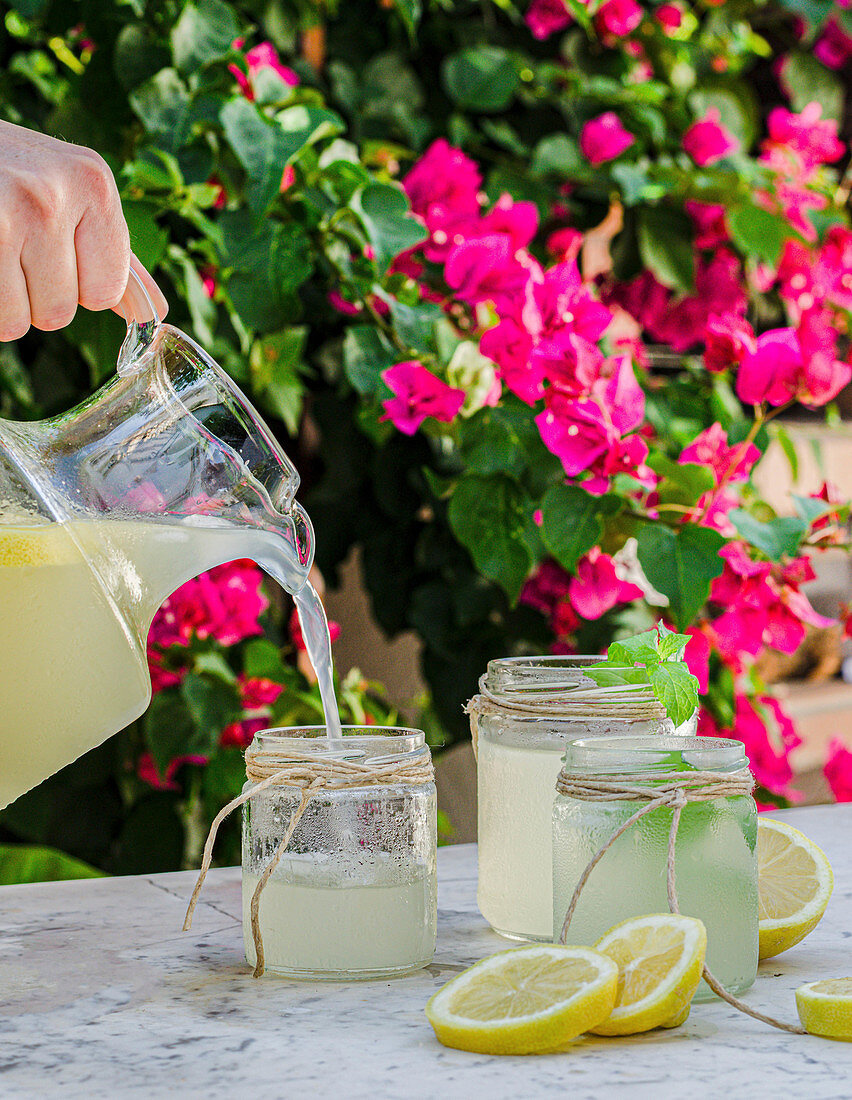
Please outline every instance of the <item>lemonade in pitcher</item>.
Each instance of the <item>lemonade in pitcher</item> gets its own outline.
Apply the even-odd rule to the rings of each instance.
[[[299,475],[262,421],[225,373],[184,334],[155,320],[130,326],[115,378],[80,406],[48,421],[22,423],[0,420],[0,808],[142,715],[152,695],[146,659],[146,639],[151,620],[164,599],[186,581],[217,564],[250,557],[295,598],[308,654],[316,670],[330,733],[339,728],[332,678],[328,632],[322,605],[307,579],[313,555],[313,534],[307,517],[294,500]]]

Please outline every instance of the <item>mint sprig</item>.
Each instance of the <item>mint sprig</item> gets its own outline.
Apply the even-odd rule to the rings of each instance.
[[[675,728],[690,718],[698,705],[698,681],[689,671],[683,658],[688,636],[676,633],[659,623],[650,630],[613,643],[609,646],[606,659],[583,671],[600,686],[611,686],[615,683],[640,683],[644,677],[634,670],[644,669],[654,695],[662,703]],[[625,670],[615,674],[612,669]]]

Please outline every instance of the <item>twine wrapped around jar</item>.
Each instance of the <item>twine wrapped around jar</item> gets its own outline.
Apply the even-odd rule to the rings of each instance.
[[[271,749],[263,749],[251,744],[245,754],[247,780],[254,785],[227,804],[214,818],[205,844],[200,872],[189,903],[183,927],[184,932],[191,928],[194,911],[212,861],[213,850],[219,827],[232,811],[272,786],[292,787],[300,791],[300,801],[275,852],[261,875],[251,901],[251,926],[256,955],[256,964],[252,975],[259,978],[265,971],[265,959],[259,920],[259,903],[262,892],[288,846],[311,798],[327,791],[390,785],[424,785],[434,782],[434,769],[431,760],[384,760],[362,761],[323,757],[278,745]]]
[[[478,723],[481,718],[497,716],[526,719],[581,721],[612,719],[627,722],[663,722],[667,716],[665,708],[655,696],[648,683],[599,686],[588,677],[588,686],[581,685],[576,678],[548,682],[546,688],[538,691],[532,690],[492,691],[488,685],[488,673],[479,679],[479,693],[471,698],[465,706],[465,712],[469,715],[474,756],[478,755]]]
[[[576,800],[591,802],[624,802],[641,801],[646,803],[619,826],[588,863],[577,884],[563,922],[559,942],[566,944],[569,926],[581,894],[594,868],[616,841],[643,817],[658,808],[667,807],[672,809],[672,820],[669,832],[666,863],[668,903],[671,913],[680,913],[676,889],[675,845],[683,808],[690,802],[709,801],[722,798],[750,795],[755,782],[748,767],[725,773],[706,771],[645,773],[614,778],[611,774],[591,774],[587,771],[570,773],[563,768],[558,777],[556,787],[558,793]],[[702,977],[715,994],[741,1012],[779,1029],[796,1034],[807,1034],[804,1029],[759,1012],[726,991],[704,964]]]

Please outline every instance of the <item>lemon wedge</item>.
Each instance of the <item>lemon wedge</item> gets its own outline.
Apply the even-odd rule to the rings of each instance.
[[[830,864],[822,850],[798,830],[783,822],[759,817],[757,846],[759,881],[759,959],[772,958],[795,945],[811,932],[823,915],[833,890],[833,876]]]
[[[608,1017],[615,1001],[619,967],[609,958],[589,948],[544,943],[505,950],[472,966],[448,982],[428,1001],[425,1012],[440,1042],[449,1047],[485,1054],[528,1054],[556,1050]]]
[[[73,544],[63,529],[57,524],[33,525],[32,526],[0,528],[0,567],[15,567],[57,564],[70,557],[73,551]]]
[[[633,1034],[655,1028],[677,1026],[686,1019],[691,1001],[701,977],[707,944],[706,930],[701,920],[677,914],[655,914],[624,921],[608,931],[595,945],[595,949],[613,959],[619,967],[618,991],[614,1008],[607,1020],[590,1028],[596,1034],[609,1036]]]
[[[852,1041],[852,976],[818,981],[806,984],[798,988],[795,994],[800,1021],[808,1033],[822,1037]]]

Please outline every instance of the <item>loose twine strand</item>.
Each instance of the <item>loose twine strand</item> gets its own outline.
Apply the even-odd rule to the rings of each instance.
[[[434,782],[434,768],[429,757],[407,760],[392,759],[356,760],[322,758],[284,747],[261,749],[250,746],[246,753],[246,777],[254,785],[229,802],[214,818],[204,848],[200,871],[187,908],[183,930],[191,929],[194,912],[210,866],[218,829],[231,812],[272,786],[290,787],[300,791],[300,799],[281,840],[263,871],[252,896],[250,908],[252,934],[256,955],[253,977],[261,977],[265,970],[265,957],[259,918],[260,896],[289,844],[310,800],[325,791],[392,785],[422,785]]]
[[[675,861],[675,843],[683,809],[689,803],[750,794],[755,784],[748,768],[726,774],[696,771],[647,774],[642,776],[643,785],[635,785],[606,775],[567,773],[564,769],[559,775],[556,787],[559,793],[577,800],[593,802],[642,801],[647,802],[619,826],[588,863],[576,886],[562,926],[559,943],[566,944],[569,926],[583,889],[596,865],[617,840],[644,816],[661,807],[669,807],[673,810],[668,840],[666,867],[668,905],[672,913],[680,914],[676,888]],[[804,1029],[759,1012],[726,991],[704,963],[702,977],[714,993],[737,1010],[778,1029],[795,1034],[808,1034]],[[644,786],[657,783],[661,786]]]

